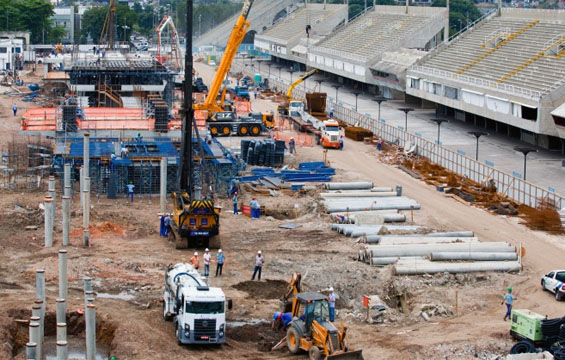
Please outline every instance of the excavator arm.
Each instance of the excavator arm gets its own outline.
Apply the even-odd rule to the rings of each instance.
[[[246,21],[254,1],[255,0],[245,0],[242,10],[228,40],[226,48],[218,69],[215,75],[206,98],[202,104],[194,104],[193,109],[196,110],[202,110],[212,112],[220,112],[224,110],[217,103],[217,98],[222,84],[231,67],[231,65],[242,42],[250,26],[250,22]]]
[[[313,75],[319,70],[315,69],[312,69],[304,74],[303,76],[299,77],[296,81],[291,84],[287,92],[287,95],[288,101],[291,101],[294,88]]]

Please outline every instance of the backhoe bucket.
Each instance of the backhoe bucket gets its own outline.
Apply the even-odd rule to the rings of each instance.
[[[364,360],[363,356],[362,355],[362,350],[355,350],[357,351],[352,351],[336,353],[328,356],[327,355],[326,360]]]

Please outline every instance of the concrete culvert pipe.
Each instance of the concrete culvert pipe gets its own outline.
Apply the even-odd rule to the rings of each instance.
[[[325,199],[332,198],[364,198],[387,197],[393,197],[397,196],[396,192],[345,192],[341,193],[321,193],[320,196]]]
[[[396,264],[393,269],[393,272],[397,275],[410,275],[431,274],[448,272],[449,273],[458,273],[481,272],[492,271],[515,272],[520,271],[520,263],[516,261],[479,261],[481,262],[459,263],[424,262],[416,262],[412,264]]]
[[[369,182],[343,182],[339,183],[327,183],[323,186],[329,190],[346,190],[367,189],[372,189],[373,187],[373,183]]]
[[[518,260],[518,254],[511,252],[501,252],[503,253],[495,252],[432,252],[430,257],[432,261],[464,260],[481,261],[501,261]]]
[[[417,244],[429,244],[452,243],[458,243],[479,242],[478,238],[474,237],[464,237],[460,238],[454,237],[425,237],[405,236],[382,236],[377,244],[382,245],[394,245]]]
[[[471,231],[462,231],[458,232],[439,232],[424,234],[411,234],[401,235],[404,237],[454,237],[458,238],[469,237],[474,237],[474,233]],[[381,238],[386,235],[369,235],[366,239],[366,243],[378,243]]]
[[[514,252],[516,251],[515,247],[505,242],[479,243],[470,242],[468,243],[431,244],[390,245],[371,245],[366,248],[371,251],[371,256],[378,257],[387,257],[396,256],[400,257],[411,256],[428,256],[434,252]]]
[[[404,257],[406,258],[400,257],[370,257],[368,262],[370,265],[379,266],[390,265],[399,263],[404,261],[412,263],[415,262],[425,261],[427,260],[423,257]]]

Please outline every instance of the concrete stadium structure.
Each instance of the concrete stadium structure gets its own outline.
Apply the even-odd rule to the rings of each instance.
[[[259,32],[268,27],[272,26],[275,21],[293,10],[296,4],[304,1],[296,0],[257,0],[254,4],[249,15],[248,20],[251,24],[248,32],[251,36]],[[225,21],[204,34],[194,41],[194,46],[198,46],[211,45],[223,48],[225,47],[229,36],[236,21],[239,16],[239,12]],[[253,42],[251,38],[251,43]]]
[[[445,46],[441,46],[412,66],[407,72],[407,95],[438,104],[447,116],[514,137],[531,144],[550,149],[561,149],[565,144],[560,140],[565,138],[565,11],[503,8],[501,14],[487,18]]]
[[[348,22],[344,21],[347,9],[343,5],[312,5],[299,9],[276,25],[257,35],[255,39],[255,47],[277,58],[317,68],[337,78],[342,83],[359,83],[370,91],[379,92],[390,98],[404,98],[406,68],[425,55],[427,50],[435,47],[445,39],[448,26],[448,12],[446,8],[390,6],[375,6]],[[312,26],[311,36],[307,38],[305,30],[307,23]]]

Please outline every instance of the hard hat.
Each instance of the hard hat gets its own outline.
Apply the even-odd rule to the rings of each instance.
[[[512,287],[508,287],[508,291],[511,292],[512,292]]]
[[[196,252],[195,251],[194,256],[198,256],[198,252]]]
[[[291,140],[294,140],[294,137],[291,137]]]
[[[209,249],[207,248],[206,247],[205,252],[209,252]]]
[[[218,253],[222,253],[222,249],[220,249],[219,248]]]
[[[331,292],[335,291],[334,290],[333,287],[330,287],[329,290]]]
[[[257,253],[260,254],[262,253],[260,249]]]

